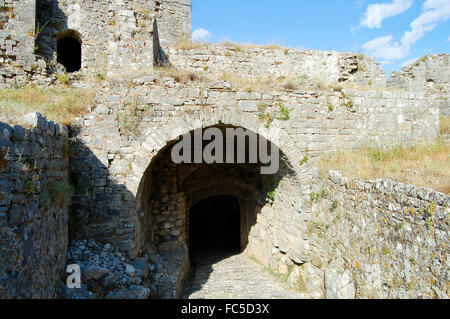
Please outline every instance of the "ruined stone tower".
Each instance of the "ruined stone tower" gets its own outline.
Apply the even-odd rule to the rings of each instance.
[[[15,82],[19,82],[32,73],[60,70],[63,65],[68,72],[83,70],[92,73],[113,73],[118,70],[128,69],[130,72],[145,69],[151,69],[153,65],[154,53],[160,51],[153,48],[160,45],[164,49],[174,46],[179,40],[191,37],[190,0],[144,0],[122,1],[113,0],[99,1],[69,0],[65,1],[49,0],[15,0],[13,1],[1,1],[0,45],[3,75],[8,78],[16,77]]]

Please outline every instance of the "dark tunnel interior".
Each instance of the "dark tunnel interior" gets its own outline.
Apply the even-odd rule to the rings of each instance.
[[[58,62],[62,64],[66,68],[67,72],[75,72],[81,70],[81,43],[76,39],[72,37],[65,37],[58,40],[57,45],[57,58]]]
[[[233,196],[216,196],[202,201],[192,207],[189,214],[189,230],[190,238],[189,242],[191,258],[194,261],[201,254],[215,252],[219,250],[225,253],[239,253],[241,248],[240,241],[240,212],[239,199]]]

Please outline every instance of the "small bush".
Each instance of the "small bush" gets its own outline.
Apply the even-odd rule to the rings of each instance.
[[[25,182],[25,193],[27,198],[30,199],[35,195],[36,190],[33,182],[30,180]]]
[[[124,110],[119,111],[118,116],[119,126],[122,132],[128,135],[136,136],[139,134],[137,124],[139,120],[139,116],[137,108],[137,101],[135,100],[131,102],[126,104]]]
[[[95,79],[100,82],[104,81],[106,79],[104,75],[100,73],[98,73],[95,75]]]
[[[283,87],[284,89],[293,91],[293,90],[297,89],[298,85],[297,81],[294,79],[291,78],[289,79],[284,83]]]
[[[69,85],[70,81],[69,76],[66,74],[56,74],[56,78],[59,83],[63,85]]]
[[[259,110],[258,116],[260,120],[266,123],[266,128],[268,128],[271,124],[273,121],[273,116],[268,112],[266,112],[266,110],[268,106],[264,104],[260,104],[259,106],[258,104],[258,112]]]
[[[72,198],[74,194],[74,187],[71,185],[66,181],[62,182],[58,182],[53,184],[49,186],[49,190],[52,198],[53,204],[59,207],[70,205]]]
[[[9,152],[9,147],[8,149],[4,146],[3,145],[0,149],[0,172],[8,163],[7,157]]]

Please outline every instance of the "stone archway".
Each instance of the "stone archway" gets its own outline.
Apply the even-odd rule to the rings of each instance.
[[[69,30],[62,31],[57,34],[57,61],[65,67],[67,72],[75,72],[80,70],[82,65],[82,44],[81,35],[77,31],[69,29]]]
[[[245,229],[241,230],[241,237],[247,252],[266,264],[282,263],[285,255],[295,254],[297,256],[307,254],[304,243],[306,236],[304,230],[305,196],[299,195],[299,189],[304,189],[299,180],[305,176],[305,168],[299,164],[299,160],[304,156],[287,133],[275,126],[267,128],[256,116],[238,111],[203,111],[199,114],[182,119],[178,118],[156,131],[148,132],[140,150],[135,153],[135,160],[133,164],[133,172],[135,176],[130,178],[130,183],[127,187],[134,192],[138,202],[139,217],[137,222],[136,233],[137,247],[144,251],[149,249],[148,245],[164,250],[170,250],[177,246],[185,246],[189,243],[188,212],[193,205],[207,198],[226,195],[237,196],[244,207],[245,217],[240,225],[245,225]],[[171,147],[178,141],[180,136],[200,128],[220,127],[225,125],[244,128],[255,132],[280,148],[283,168],[276,178],[276,183],[269,181],[275,177],[262,177],[254,172],[259,166],[237,165],[226,166],[202,164],[198,167],[180,166],[170,162],[169,157]],[[220,182],[213,184],[208,176],[213,177]]]

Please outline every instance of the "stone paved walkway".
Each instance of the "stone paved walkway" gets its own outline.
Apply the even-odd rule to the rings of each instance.
[[[185,291],[185,298],[192,299],[298,299],[306,298],[301,294],[289,289],[286,284],[271,275],[247,256],[242,254],[231,255],[218,252],[214,253],[209,252],[201,256],[196,256],[195,260],[197,264],[195,268],[195,272],[191,281]]]

